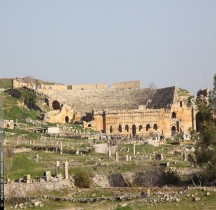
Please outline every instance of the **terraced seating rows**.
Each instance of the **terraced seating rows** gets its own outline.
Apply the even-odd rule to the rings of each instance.
[[[167,104],[171,104],[173,100],[175,89],[175,87],[166,88],[160,89],[155,90],[147,88],[135,89],[119,89],[97,90],[99,89],[91,90],[84,90],[74,91],[70,90],[64,91],[55,91],[53,90],[46,93],[49,97],[50,101],[57,100],[61,103],[65,103],[72,107],[75,111],[84,112],[90,112],[93,110],[105,110],[110,109],[114,110],[127,109],[137,109],[140,105],[145,106],[148,108],[160,108],[164,107],[165,108]]]

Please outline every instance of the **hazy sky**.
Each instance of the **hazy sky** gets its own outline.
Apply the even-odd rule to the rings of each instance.
[[[120,81],[141,80],[142,87],[148,87],[152,82],[158,87],[177,85],[194,93],[201,88],[212,88],[213,76],[216,72],[216,0],[75,0],[0,0],[0,77],[14,77],[33,76],[40,79],[68,84],[99,83],[110,83]]]

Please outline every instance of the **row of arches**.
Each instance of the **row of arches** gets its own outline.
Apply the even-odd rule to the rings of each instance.
[[[129,133],[129,125],[125,125],[124,128],[121,126],[123,125],[119,124],[118,129],[119,133],[122,133],[123,132],[123,128],[127,133],[128,131]],[[131,130],[132,128],[132,132],[134,136],[135,135],[137,130],[137,128],[135,124],[133,124]],[[148,131],[149,131],[149,130],[151,127],[150,123],[149,125],[148,123],[145,127],[145,130]],[[158,125],[155,123],[153,126],[154,131],[155,130],[158,130]],[[140,125],[138,127],[139,132],[143,131],[143,127],[144,126]],[[110,133],[113,133],[113,126],[110,126]]]

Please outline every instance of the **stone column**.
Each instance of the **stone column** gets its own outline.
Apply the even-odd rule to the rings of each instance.
[[[55,174],[57,176],[59,175],[60,167],[59,169],[60,166],[59,161],[56,161]]]
[[[115,159],[117,163],[119,160],[119,156],[117,151],[115,154]]]
[[[66,159],[64,166],[64,178],[67,179],[69,178],[68,173],[68,161]]]
[[[111,149],[109,149],[108,152],[108,158],[111,159],[112,157],[111,153]]]
[[[135,156],[136,152],[135,143],[133,143],[133,153]]]
[[[19,144],[19,140],[17,140],[16,144],[18,145]]]
[[[29,184],[30,182],[31,184],[31,177],[29,173],[27,176],[24,176],[25,183]]]
[[[184,151],[183,156],[183,161],[187,161],[187,155],[186,151]]]
[[[130,155],[129,157],[129,161],[132,161],[132,157]]]
[[[128,155],[126,155],[126,161],[128,161]]]

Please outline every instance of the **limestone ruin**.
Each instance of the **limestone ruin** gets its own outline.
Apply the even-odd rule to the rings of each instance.
[[[106,134],[110,136],[120,135],[130,137],[152,137],[159,140],[165,138],[173,136],[177,134],[189,135],[189,129],[197,130],[197,111],[195,106],[188,103],[189,98],[193,97],[189,92],[175,86],[171,87],[157,89],[145,88],[141,88],[140,81],[113,83],[110,89],[107,84],[77,85],[73,85],[69,86],[57,84],[49,85],[38,85],[24,82],[20,79],[13,79],[13,88],[25,87],[35,91],[39,94],[44,95],[48,101],[50,107],[54,111],[47,112],[44,119],[46,122],[57,123],[68,123],[72,121],[82,122],[84,127],[92,129]]]

